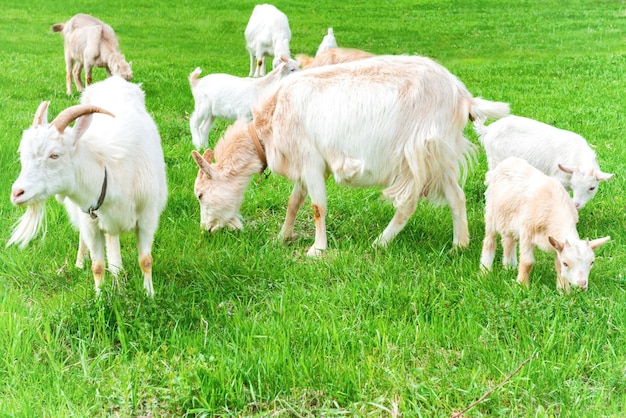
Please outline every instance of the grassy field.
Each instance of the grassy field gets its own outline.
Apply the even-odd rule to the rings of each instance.
[[[242,209],[245,231],[202,234],[193,186],[197,168],[189,154],[193,148],[187,120],[194,107],[186,76],[198,65],[206,75],[215,71],[247,76],[249,63],[242,34],[255,2],[246,1],[30,1],[3,0],[0,30],[0,92],[1,177],[0,182],[0,245],[7,242],[12,227],[24,210],[11,205],[10,188],[20,169],[16,149],[41,100],[51,100],[51,116],[79,100],[65,94],[62,39],[49,28],[79,12],[91,13],[112,25],[146,95],[147,106],[159,126],[168,169],[169,199],[153,248],[155,300],[145,298],[133,235],[122,238],[125,271],[117,284],[107,276],[101,298],[95,298],[90,270],[78,270],[73,265],[78,237],[57,202],[49,201],[47,234],[24,250],[2,245],[0,252],[0,417],[255,416],[452,416],[491,390],[495,391],[467,412],[466,416],[617,417],[626,415],[626,262],[624,136],[625,124],[626,4],[607,0],[538,1],[387,1],[383,2],[285,1],[274,3],[288,15],[293,35],[291,52],[314,54],[328,26],[333,26],[339,45],[381,53],[431,56],[457,75],[474,95],[511,103],[512,112],[580,133],[594,145],[603,171],[617,174],[582,211],[578,229],[582,237],[612,236],[611,243],[599,249],[587,293],[557,294],[552,258],[539,252],[528,290],[515,283],[515,273],[496,266],[492,274],[481,275],[478,268],[483,230],[485,156],[481,151],[465,186],[471,241],[468,250],[453,251],[450,210],[421,204],[405,229],[385,251],[370,248],[394,212],[375,189],[351,190],[329,183],[328,252],[316,261],[304,256],[315,235],[311,212],[306,203],[296,222],[297,239],[288,245],[276,241],[292,186],[276,174],[249,187]],[[228,122],[220,121],[209,137],[213,145]],[[104,70],[95,70],[94,79],[103,79]],[[477,143],[470,125],[465,133]]]

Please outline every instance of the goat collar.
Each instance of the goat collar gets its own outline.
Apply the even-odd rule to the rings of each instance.
[[[260,142],[256,128],[253,126],[253,122],[248,123],[248,130],[252,139],[253,144],[261,161],[263,165],[260,171],[260,175],[264,172],[267,167],[267,161],[265,152],[263,146]]]
[[[97,217],[97,210],[99,209],[103,202],[106,196],[107,188],[107,176],[108,178],[106,166],[104,169],[104,178],[102,186],[100,195],[96,204],[96,205],[89,207],[85,212],[90,215],[91,219],[96,219]]]

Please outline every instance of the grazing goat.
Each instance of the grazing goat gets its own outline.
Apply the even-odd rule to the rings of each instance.
[[[609,236],[591,241],[580,239],[576,228],[578,213],[566,190],[557,180],[544,174],[523,159],[509,156],[486,174],[486,185],[485,234],[481,258],[481,267],[485,270],[491,270],[495,254],[497,233],[501,235],[503,251],[503,265],[516,267],[516,247],[519,240],[520,261],[517,281],[528,286],[530,272],[534,264],[534,248],[538,247],[543,251],[555,253],[555,263],[557,274],[557,288],[569,293],[571,285],[587,289],[590,270],[594,260],[593,250],[609,241]]]
[[[384,194],[395,204],[396,214],[374,244],[384,246],[403,228],[414,211],[420,196],[435,202],[447,201],[452,211],[455,246],[466,247],[469,241],[464,192],[459,184],[462,168],[468,165],[467,158],[475,148],[461,133],[468,119],[488,116],[501,117],[508,114],[508,104],[474,98],[460,81],[446,69],[428,58],[403,56],[382,56],[369,59],[299,72],[283,80],[277,89],[255,109],[252,123],[239,119],[216,145],[214,154],[216,162],[212,163],[213,152],[206,152],[204,158],[194,151],[193,156],[200,169],[195,184],[195,191],[201,207],[201,227],[211,230],[227,225],[241,229],[239,210],[249,179],[264,168],[265,158],[270,169],[295,183],[280,236],[286,240],[291,237],[297,212],[308,194],[311,198],[316,228],[315,241],[307,254],[313,256],[327,248],[325,221],[326,211],[326,176],[332,173],[337,183],[360,187],[385,186]]]
[[[486,126],[483,120],[475,120],[474,127],[487,154],[489,169],[493,169],[496,165],[509,156],[514,156],[522,158],[547,175],[555,178],[567,189],[573,191],[573,201],[578,210],[582,209],[588,201],[594,197],[597,192],[599,182],[612,178],[614,174],[605,173],[601,171],[596,160],[596,154],[589,146],[583,137],[570,131],[560,129],[532,119],[511,115]]]
[[[151,249],[159,218],[167,200],[167,189],[164,159],[157,127],[145,108],[143,93],[139,87],[116,75],[86,88],[81,97],[81,104],[64,109],[49,125],[47,115],[49,102],[43,102],[36,112],[32,126],[24,132],[19,148],[22,169],[12,188],[11,200],[16,205],[27,206],[27,210],[16,227],[7,245],[17,243],[23,249],[37,233],[45,219],[45,201],[56,194],[64,202],[73,221],[78,224],[81,239],[87,246],[91,255],[96,292],[99,292],[104,275],[105,248],[105,233],[115,238],[124,232],[134,231],[137,238],[139,262],[144,278],[144,287],[148,295],[153,296]],[[121,267],[118,242],[112,259],[108,260],[110,266]],[[67,126],[76,119],[73,129]]]
[[[265,93],[276,86],[282,78],[300,69],[294,60],[281,57],[281,63],[267,75],[258,79],[252,78],[242,78],[227,74],[210,74],[198,80],[201,69],[197,68],[188,76],[195,103],[195,107],[189,121],[193,144],[198,149],[208,146],[208,134],[214,122],[216,117],[232,120],[239,118],[252,119],[252,108]]]
[[[273,69],[280,63],[280,57],[285,57],[290,58],[290,52],[289,45],[291,38],[291,33],[287,16],[273,5],[267,4],[263,4],[254,6],[253,11],[244,33],[246,42],[246,46],[250,56],[250,77],[260,77],[266,74],[266,66],[265,61],[267,56],[274,56]]]
[[[317,50],[316,55],[317,56],[321,53],[329,49],[338,47],[336,40],[334,36],[334,33],[332,28],[328,28],[328,33],[324,37]]]
[[[131,67],[119,50],[119,44],[113,29],[108,25],[98,19],[86,14],[77,14],[66,23],[55,24],[51,28],[53,32],[61,32],[64,39],[64,50],[66,66],[66,91],[68,95],[72,94],[72,74],[78,91],[82,91],[84,87],[81,78],[82,67],[85,66],[85,80],[87,85],[92,84],[92,70],[94,66],[105,68],[108,76],[117,75],[129,81],[133,78]]]
[[[313,68],[341,63],[350,62],[373,57],[376,55],[362,50],[347,48],[332,48],[319,53],[319,54],[312,58],[304,54],[296,54],[296,60],[301,69],[306,69]]]

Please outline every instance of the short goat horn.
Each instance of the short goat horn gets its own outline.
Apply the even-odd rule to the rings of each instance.
[[[44,117],[47,113],[47,110],[50,102],[48,101],[43,101],[39,106],[35,114],[32,127],[34,128],[42,124],[43,122]],[[46,119],[46,124],[47,122],[47,117]]]
[[[71,122],[84,115],[95,113],[99,113],[106,114],[112,117],[116,116],[108,111],[96,106],[85,104],[81,105],[77,105],[67,108],[57,115],[57,117],[50,123],[55,126],[60,133],[64,132],[65,129]]]

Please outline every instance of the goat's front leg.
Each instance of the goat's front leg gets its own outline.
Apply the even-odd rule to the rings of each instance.
[[[102,285],[105,273],[105,237],[103,232],[97,228],[96,223],[91,219],[85,222],[81,222],[80,231],[80,235],[89,248],[92,262],[92,267],[91,267],[94,278],[96,294],[100,294],[101,285]]]
[[[106,240],[106,250],[108,266],[108,270],[116,277],[119,275],[119,271],[123,269],[120,245],[119,236],[106,234],[105,236]]]
[[[504,267],[516,268],[517,264],[517,258],[516,253],[517,247],[517,243],[516,239],[512,237],[507,235],[502,235],[503,257],[503,263]]]
[[[286,217],[283,225],[278,235],[278,239],[286,241],[292,238],[294,224],[297,214],[305,199],[307,194],[307,190],[301,183],[296,182],[290,196],[287,208]]]
[[[372,245],[374,247],[386,247],[391,240],[403,229],[410,218],[415,211],[418,202],[415,200],[409,202],[402,206],[397,208],[393,218],[383,232],[377,238]]]
[[[144,289],[149,297],[154,297],[154,291],[152,279],[152,268],[153,260],[151,255],[151,251],[155,233],[158,223],[158,215],[155,220],[154,218],[144,213],[144,218],[139,221],[136,232],[138,251],[138,258],[139,264],[144,276]]]
[[[76,267],[80,269],[84,268],[84,261],[88,258],[88,254],[89,250],[82,236],[79,231],[79,242],[76,260],[76,264],[75,262]]]
[[[85,67],[85,82],[87,86],[91,85],[92,83],[92,76],[93,66],[89,64],[86,64]]]

